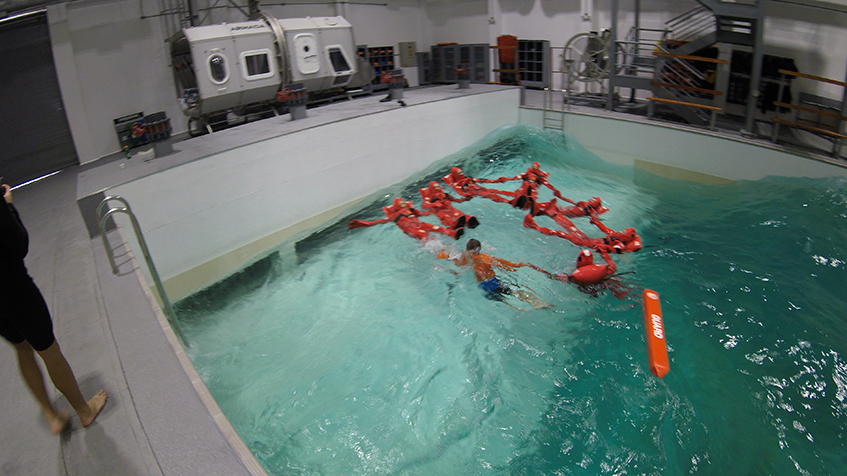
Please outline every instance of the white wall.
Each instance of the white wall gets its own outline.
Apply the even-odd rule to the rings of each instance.
[[[818,159],[790,154],[779,149],[756,145],[711,134],[701,129],[691,131],[638,121],[632,121],[573,113],[564,113],[564,130],[571,135],[584,147],[607,161],[643,168],[664,176],[708,183],[720,183],[736,180],[757,180],[770,176],[803,177],[817,178],[847,176],[847,169],[841,160],[838,165]],[[523,108],[520,112],[521,122],[542,127],[543,115],[540,110]]]
[[[72,133],[81,162],[86,163],[118,151],[118,142],[112,120],[130,113],[165,111],[171,119],[175,133],[185,132],[187,123],[179,108],[165,40],[173,27],[173,21],[159,16],[160,6],[157,0],[102,0],[56,4],[47,8],[59,82]],[[610,27],[611,0],[594,0],[590,21],[581,19],[580,0],[383,0],[357,3],[317,1],[313,4],[305,0],[294,5],[264,7],[264,11],[278,18],[333,15],[343,12],[353,25],[356,43],[374,46],[397,46],[398,42],[415,41],[418,51],[428,51],[431,45],[442,42],[493,44],[499,34],[509,34],[528,39],[549,39],[552,46],[561,46],[576,33]],[[793,57],[802,72],[842,80],[847,76],[847,14],[781,2],[766,2],[765,53]],[[664,21],[695,5],[694,0],[641,0],[642,26],[661,26]],[[244,21],[244,15],[226,2],[206,2],[197,5],[222,7],[210,11],[209,21]],[[634,0],[620,0],[619,27],[622,36],[633,21]],[[836,86],[803,85],[804,90],[840,99],[842,92]],[[416,85],[417,70],[409,69],[405,74]]]
[[[788,4],[779,4],[771,3],[766,10],[765,40],[766,46],[765,53],[780,56],[793,58],[799,71],[840,81],[847,81],[847,13],[837,13],[829,10],[817,9]],[[804,91],[840,100],[844,93],[844,88],[817,82],[805,81],[798,81],[794,88],[800,87]]]
[[[173,77],[168,67],[169,57],[159,24],[156,20],[140,20],[142,3],[131,0],[113,2],[57,4],[48,7],[48,18],[61,93],[80,162],[85,163],[120,150],[113,119],[136,112],[148,113],[165,111],[169,117],[181,118],[182,114],[177,106]]]

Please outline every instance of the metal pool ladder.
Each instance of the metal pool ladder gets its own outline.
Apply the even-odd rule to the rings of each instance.
[[[162,301],[166,316],[173,330],[184,346],[189,346],[176,321],[176,316],[151,257],[139,224],[127,201],[120,196],[107,196],[100,203],[97,209],[97,215],[100,225],[100,232],[106,253],[112,269],[113,274],[117,274],[119,270],[115,260],[113,252],[106,235],[106,227],[107,221],[114,213],[124,213],[129,217],[141,251]],[[120,201],[124,206],[113,207],[101,216],[102,211],[109,201]]]

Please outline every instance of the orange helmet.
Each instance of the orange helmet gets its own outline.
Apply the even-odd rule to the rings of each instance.
[[[578,256],[576,263],[578,268],[594,264],[593,263],[593,254],[590,249],[585,249],[581,251]]]

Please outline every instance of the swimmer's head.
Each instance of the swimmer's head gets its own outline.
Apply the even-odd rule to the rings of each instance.
[[[581,251],[578,256],[576,263],[578,268],[585,266],[592,265],[593,263],[593,255],[591,250],[586,249]]]
[[[540,169],[540,166],[538,162],[533,162],[531,167],[533,170],[537,170]]]
[[[466,250],[472,253],[478,253],[481,249],[481,244],[478,240],[474,239],[471,239],[467,241]]]
[[[397,206],[403,206],[404,200],[403,198],[399,197],[398,197],[394,199],[394,205]]]

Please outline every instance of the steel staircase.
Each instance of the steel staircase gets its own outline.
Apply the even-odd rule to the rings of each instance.
[[[714,125],[715,115],[725,108],[733,46],[739,45],[753,51],[753,63],[750,84],[758,85],[761,78],[762,53],[761,53],[763,14],[760,0],[695,0],[700,5],[666,22],[664,30],[647,30],[639,28],[638,11],[636,11],[636,25],[623,41],[616,41],[617,63],[610,77],[610,88],[623,87],[651,91],[649,114],[653,112],[655,105],[661,104],[672,109],[675,114],[691,124]],[[755,102],[751,94],[747,99],[747,130],[752,127]],[[613,12],[613,29],[617,22],[617,0]],[[708,50],[712,45],[718,45],[717,52]],[[613,108],[611,94],[607,106]]]

